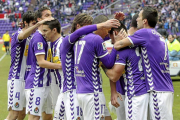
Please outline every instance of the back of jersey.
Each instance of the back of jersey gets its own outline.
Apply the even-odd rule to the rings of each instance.
[[[102,92],[102,81],[100,76],[99,63],[99,58],[103,57],[108,54],[107,50],[105,49],[103,45],[103,41],[101,37],[92,33],[90,33],[76,42],[73,48],[74,50],[74,54],[75,72],[75,76],[77,83],[77,93],[94,93],[95,91],[98,92]]]

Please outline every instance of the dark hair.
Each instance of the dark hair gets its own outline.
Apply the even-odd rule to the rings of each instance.
[[[127,34],[127,29],[125,25],[120,21],[118,22],[120,22],[120,26],[117,28],[111,28],[110,32],[109,33],[109,34],[113,34],[113,31],[118,31],[118,32],[122,29],[124,29],[126,32]]]
[[[38,19],[36,18],[41,18],[42,16],[42,12],[45,10],[50,10],[50,8],[44,6],[42,7],[36,11],[35,16],[36,20]]]
[[[149,26],[154,28],[156,26],[158,19],[158,13],[156,9],[150,6],[146,6],[148,7],[144,7],[143,10],[142,16],[142,20],[145,19],[147,19]]]
[[[81,13],[77,15],[76,16],[73,21],[71,29],[71,33],[73,33],[76,29],[77,24],[79,24],[81,26],[92,24],[92,22],[93,18],[89,15],[85,13]]]
[[[137,28],[137,23],[136,19],[138,18],[138,14],[140,13],[136,13],[133,17],[131,21],[131,25],[129,26],[136,28]]]
[[[99,24],[97,23],[107,22],[105,21],[109,20],[107,16],[103,15],[99,15],[95,17],[93,21],[93,24]]]
[[[23,23],[23,27],[24,29],[25,25],[24,21],[27,21],[25,22],[29,24],[30,22],[35,20],[35,16],[34,12],[30,11],[28,11],[23,15],[22,19]]]
[[[51,30],[55,28],[56,28],[58,33],[60,34],[61,32],[61,26],[60,22],[56,19],[53,20],[44,22],[43,25],[48,25]]]

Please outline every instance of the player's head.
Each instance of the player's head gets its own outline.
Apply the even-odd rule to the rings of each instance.
[[[136,19],[138,18],[138,14],[140,13],[136,13],[133,17],[131,21],[131,23],[130,27],[138,28],[137,27],[137,23]]]
[[[111,28],[110,32],[109,33],[111,39],[111,43],[114,44],[115,42],[113,34],[114,31],[116,36],[122,29],[126,31],[127,34],[127,29],[125,25],[121,22],[119,21],[121,25],[117,28]]]
[[[158,13],[156,9],[152,7],[148,6],[149,7],[144,7],[143,10],[141,10],[138,16],[137,21],[137,25],[138,29],[145,28],[155,28],[156,25],[158,20]]]
[[[52,17],[52,12],[51,14],[50,8],[46,7],[41,7],[41,8],[37,10],[35,16],[36,16],[36,20],[39,21],[40,21],[47,18]]]
[[[93,18],[89,15],[85,13],[81,13],[77,15],[76,16],[73,21],[71,29],[71,33],[72,33],[76,30],[83,26],[92,24]]]
[[[170,34],[168,37],[169,42],[172,42],[174,40],[174,36]]]
[[[103,22],[107,22],[105,21],[109,20],[107,16],[103,15],[99,15],[95,17],[93,21],[93,24],[98,24]],[[108,35],[108,33],[110,30],[111,29],[103,28],[98,30],[97,30],[99,35],[103,38]]]
[[[9,34],[9,31],[7,29],[6,34]]]
[[[60,23],[57,19],[53,19],[55,20],[47,21],[45,23],[44,22],[42,27],[43,31],[43,35],[47,41],[49,41],[53,42],[55,40],[52,38],[56,38],[54,37],[59,34],[60,36],[61,31],[61,27]]]
[[[27,27],[25,28],[27,28],[32,26],[36,23],[35,16],[34,12],[28,11],[23,15],[22,20],[23,24],[23,28]]]

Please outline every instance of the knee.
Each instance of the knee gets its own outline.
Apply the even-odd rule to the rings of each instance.
[[[19,111],[18,119],[16,120],[23,120],[25,117],[26,116],[25,111],[21,111],[20,113]]]
[[[52,114],[46,114],[43,118],[43,120],[53,120],[53,118]]]
[[[19,111],[17,111],[11,110],[8,116],[9,118],[8,119],[12,120],[16,120],[18,117]]]

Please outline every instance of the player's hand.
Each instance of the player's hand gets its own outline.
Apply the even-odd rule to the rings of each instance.
[[[111,96],[111,103],[115,108],[116,106],[116,108],[120,106],[120,104],[118,102],[117,98],[119,97],[121,101],[122,99],[122,98],[120,94],[118,93],[116,92],[118,91],[116,91],[112,93]]]
[[[44,22],[54,20],[54,18],[52,17],[48,17],[50,18],[47,18],[43,20],[38,22],[41,26]]]
[[[120,25],[119,21],[116,19],[111,19],[103,23],[103,27],[106,28],[113,28],[111,27],[115,28],[118,28]]]
[[[114,18],[118,20],[122,20],[121,21],[125,19],[125,16],[123,12],[117,12],[116,14],[115,12]]]
[[[123,39],[127,37],[128,35],[124,29],[120,29],[122,30],[116,35],[114,31],[113,30],[113,34],[115,42],[116,42]]]

